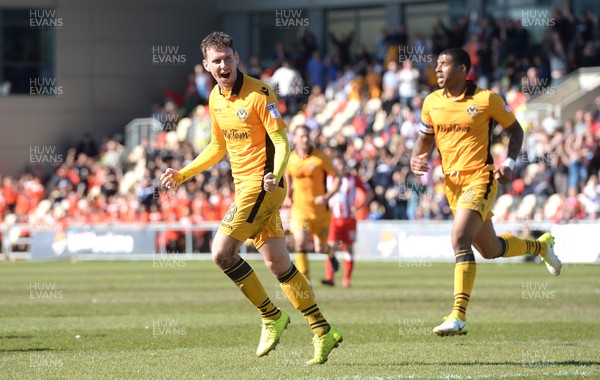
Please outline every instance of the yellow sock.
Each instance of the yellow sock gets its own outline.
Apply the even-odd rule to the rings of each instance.
[[[272,303],[258,277],[248,263],[241,258],[237,263],[224,271],[225,274],[230,277],[246,297],[259,311],[263,319],[268,320],[276,320],[280,318],[281,313],[277,307]]]
[[[310,281],[309,270],[309,263],[308,256],[307,252],[301,251],[299,251],[295,256],[295,267],[296,265],[298,271],[304,275],[309,283]]]
[[[466,250],[455,254],[456,261],[454,275],[454,305],[452,311],[452,315],[460,318],[461,320],[466,321],[466,311],[475,280],[476,272],[476,266],[474,254],[471,250]]]
[[[508,234],[501,234],[498,238],[502,246],[501,257],[512,257],[524,255],[528,253],[533,254],[546,254],[547,250],[547,244],[535,239],[528,239]]]
[[[322,336],[329,332],[330,326],[320,311],[316,303],[311,289],[305,277],[300,273],[293,263],[289,270],[278,278],[282,289],[290,301],[297,310],[301,311],[309,324],[313,332],[318,336]]]

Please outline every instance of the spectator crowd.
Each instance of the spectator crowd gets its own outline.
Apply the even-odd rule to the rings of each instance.
[[[542,32],[541,43],[534,43],[521,20],[484,18],[475,21],[464,18],[448,26],[439,21],[428,36],[409,36],[402,26],[380,32],[374,55],[361,48],[352,49],[352,34],[342,36],[330,35],[334,51],[326,52],[316,44],[314,35],[304,30],[299,32],[297,50],[277,42],[271,58],[254,56],[240,67],[247,74],[261,79],[273,87],[279,96],[281,112],[288,122],[290,136],[297,124],[309,125],[314,142],[331,157],[340,157],[374,190],[375,196],[368,208],[359,213],[359,219],[444,220],[452,217],[444,194],[440,158],[433,153],[429,175],[417,178],[409,170],[410,153],[417,137],[421,106],[425,96],[436,88],[435,64],[438,54],[447,47],[463,46],[474,62],[469,77],[479,85],[499,93],[517,117],[526,133],[513,182],[500,188],[493,216],[497,221],[536,221],[569,222],[600,219],[600,97],[573,115],[539,114],[527,104],[536,97],[556,90],[567,74],[581,67],[600,66],[600,27],[598,17],[589,11],[575,17],[566,6],[553,12],[554,26]],[[196,157],[210,140],[210,121],[206,99],[215,81],[199,64],[188,79],[181,94],[170,90],[161,103],[153,105],[151,115],[165,126],[152,140],[145,139],[137,146],[127,149],[119,138],[106,136],[101,143],[86,135],[71,149],[49,177],[43,178],[31,170],[16,178],[1,176],[0,213],[5,224],[26,223],[42,228],[80,224],[174,222],[186,224],[220,220],[231,202],[233,186],[227,161],[221,162],[174,191],[158,191],[158,179],[167,167],[181,168]],[[506,157],[507,137],[497,125],[493,131],[492,155],[498,164]],[[172,230],[167,234],[165,244],[173,250],[182,248],[182,234]],[[197,249],[207,246],[206,233],[196,233]]]

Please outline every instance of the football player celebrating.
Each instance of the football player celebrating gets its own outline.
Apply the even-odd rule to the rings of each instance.
[[[212,127],[210,144],[194,160],[180,171],[170,168],[160,177],[164,187],[171,188],[178,186],[218,162],[228,153],[235,186],[235,200],[223,218],[212,244],[212,259],[239,288],[246,297],[258,310],[262,317],[262,332],[256,354],[260,357],[266,355],[276,347],[284,330],[290,322],[288,314],[274,305],[249,263],[242,259],[238,253],[241,245],[250,238],[262,256],[267,267],[278,279],[282,289],[296,309],[303,313],[313,332],[314,356],[307,365],[326,363],[330,353],[343,339],[341,334],[328,323],[316,303],[307,280],[290,261],[280,217],[279,209],[286,196],[286,185],[284,174],[290,150],[286,132],[286,125],[279,113],[275,93],[264,83],[238,71],[239,57],[233,46],[233,38],[222,32],[212,32],[202,42],[203,66],[218,81],[208,98]]]

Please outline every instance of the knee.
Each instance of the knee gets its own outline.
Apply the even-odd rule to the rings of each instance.
[[[277,277],[278,277],[284,274],[290,269],[291,263],[288,259],[288,261],[282,260],[274,260],[270,259],[270,260],[265,259],[264,261],[266,267],[271,273]]]
[[[264,258],[264,262],[267,269],[271,272],[272,272],[277,269],[278,269],[275,261],[271,260],[273,259]]]
[[[227,250],[223,247],[213,246],[211,256],[213,262],[220,268],[224,270],[231,267],[235,264],[235,254]]]
[[[472,238],[468,236],[461,234],[457,234],[452,236],[452,245],[455,253],[458,252],[466,250],[470,250],[472,245]]]
[[[497,258],[501,256],[503,251],[501,243],[499,239],[493,239],[495,240],[486,241],[485,244],[479,244],[475,243],[474,245],[475,247],[483,258],[488,260]]]
[[[484,259],[488,259],[489,260],[494,259],[498,257],[498,251],[496,251],[488,249],[481,249],[477,248],[480,254]]]

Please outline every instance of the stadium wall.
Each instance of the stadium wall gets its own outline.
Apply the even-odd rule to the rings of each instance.
[[[219,222],[207,222],[203,224],[175,224],[153,223],[142,226],[135,224],[117,224],[98,226],[71,226],[64,230],[55,230],[30,226],[31,236],[28,241],[32,260],[59,260],[63,259],[100,260],[163,260],[210,259],[208,252],[192,253],[192,240],[195,232],[212,233],[219,228]],[[357,260],[391,261],[405,267],[427,266],[434,262],[454,262],[454,256],[450,242],[452,223],[448,221],[431,222],[423,221],[381,221],[362,221],[358,223],[356,250]],[[562,224],[541,221],[534,223],[530,222],[496,223],[495,228],[497,233],[511,233],[521,235],[527,231],[533,235],[549,230],[556,239],[556,251],[563,263],[600,263],[600,237],[597,233],[600,226],[598,222]],[[185,253],[168,252],[164,244],[165,230],[184,232],[186,242]],[[11,228],[27,228],[23,226],[7,227],[3,232],[5,253],[10,243],[11,236],[18,236]],[[498,260],[496,262],[523,262],[523,256]],[[250,246],[242,245],[242,253],[255,252]],[[323,259],[323,254],[314,256]]]
[[[165,1],[156,0],[0,0],[0,9],[16,8],[26,10],[53,9],[62,21],[55,31],[55,79],[63,95],[54,97],[37,97],[29,95],[11,95],[0,98],[0,110],[3,136],[0,152],[0,173],[16,175],[35,165],[30,161],[30,151],[39,147],[53,151],[57,155],[66,153],[65,149],[76,144],[86,132],[90,132],[99,142],[103,136],[123,132],[124,126],[133,118],[145,115],[150,117],[152,104],[161,101],[166,90],[170,89],[183,93],[187,77],[193,70],[193,66],[201,61],[200,42],[205,35],[219,26],[219,20],[215,12],[215,2],[176,0]],[[179,62],[172,64],[156,64],[153,51],[156,46],[180,56]],[[53,167],[44,165],[32,168],[48,172]]]

